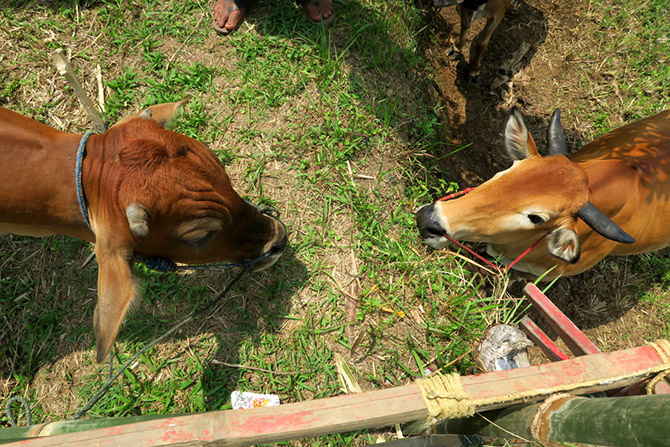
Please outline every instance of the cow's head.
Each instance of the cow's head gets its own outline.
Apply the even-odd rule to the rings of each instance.
[[[433,248],[444,248],[448,242],[444,234],[465,241],[489,243],[489,253],[515,257],[541,237],[546,234],[546,248],[550,254],[568,263],[576,263],[580,256],[580,241],[576,229],[577,217],[581,218],[598,233],[617,242],[632,243],[633,239],[590,203],[591,194],[586,174],[581,167],[567,158],[563,133],[560,123],[560,111],[556,111],[552,117],[548,133],[549,155],[541,157],[519,109],[513,108],[507,123],[505,133],[505,147],[508,154],[514,161],[510,168],[501,172],[463,197],[454,200],[440,201],[421,207],[416,214],[416,220],[421,237]]]
[[[255,272],[269,267],[280,257],[287,242],[286,229],[281,222],[242,199],[233,189],[222,164],[211,150],[196,140],[168,130],[163,127],[181,103],[173,103],[150,108],[137,115],[123,120],[101,135],[92,135],[88,141],[83,175],[85,192],[89,203],[89,214],[96,241],[96,253],[99,265],[98,292],[99,296],[94,319],[98,363],[106,357],[112,347],[128,305],[136,292],[132,277],[132,260],[135,253],[145,257],[163,257],[179,263],[200,264],[215,262],[238,262],[263,258],[253,265]]]

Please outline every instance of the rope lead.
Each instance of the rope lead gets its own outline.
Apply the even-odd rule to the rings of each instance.
[[[26,417],[26,426],[32,425],[32,414],[28,403],[26,399],[22,396],[14,396],[7,401],[5,408],[6,416],[8,420],[12,427],[17,427],[18,425],[15,418],[11,407],[14,402],[20,402],[24,409]]]

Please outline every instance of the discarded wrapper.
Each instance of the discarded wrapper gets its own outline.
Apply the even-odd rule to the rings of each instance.
[[[234,391],[231,393],[232,409],[246,409],[279,405],[280,403],[279,397],[276,395],[247,392]]]
[[[520,368],[530,366],[527,352],[527,348],[534,345],[521,330],[513,326],[504,324],[500,324],[488,328],[485,332],[477,350],[476,360],[485,372],[490,372]]]

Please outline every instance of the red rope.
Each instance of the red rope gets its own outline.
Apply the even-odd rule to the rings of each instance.
[[[474,187],[469,187],[463,190],[444,197],[436,201],[441,201],[450,200],[459,197],[468,193],[475,189]]]
[[[456,245],[465,250],[490,267],[500,272],[504,273],[512,269],[512,267],[520,261],[534,248],[544,239],[546,235],[542,236],[516,258],[511,263],[505,267],[501,267],[491,262],[468,247],[445,233],[443,233],[443,236]],[[445,201],[460,197],[470,192],[476,188],[470,187],[463,190],[446,196],[436,201]]]

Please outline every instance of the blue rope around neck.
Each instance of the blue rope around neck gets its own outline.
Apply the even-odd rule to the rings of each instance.
[[[89,229],[92,229],[89,218],[86,199],[82,183],[82,173],[83,159],[85,156],[85,149],[87,140],[92,135],[97,133],[95,132],[87,132],[82,138],[79,144],[76,160],[76,169],[75,173],[76,179],[76,189],[78,201],[83,218]]]

